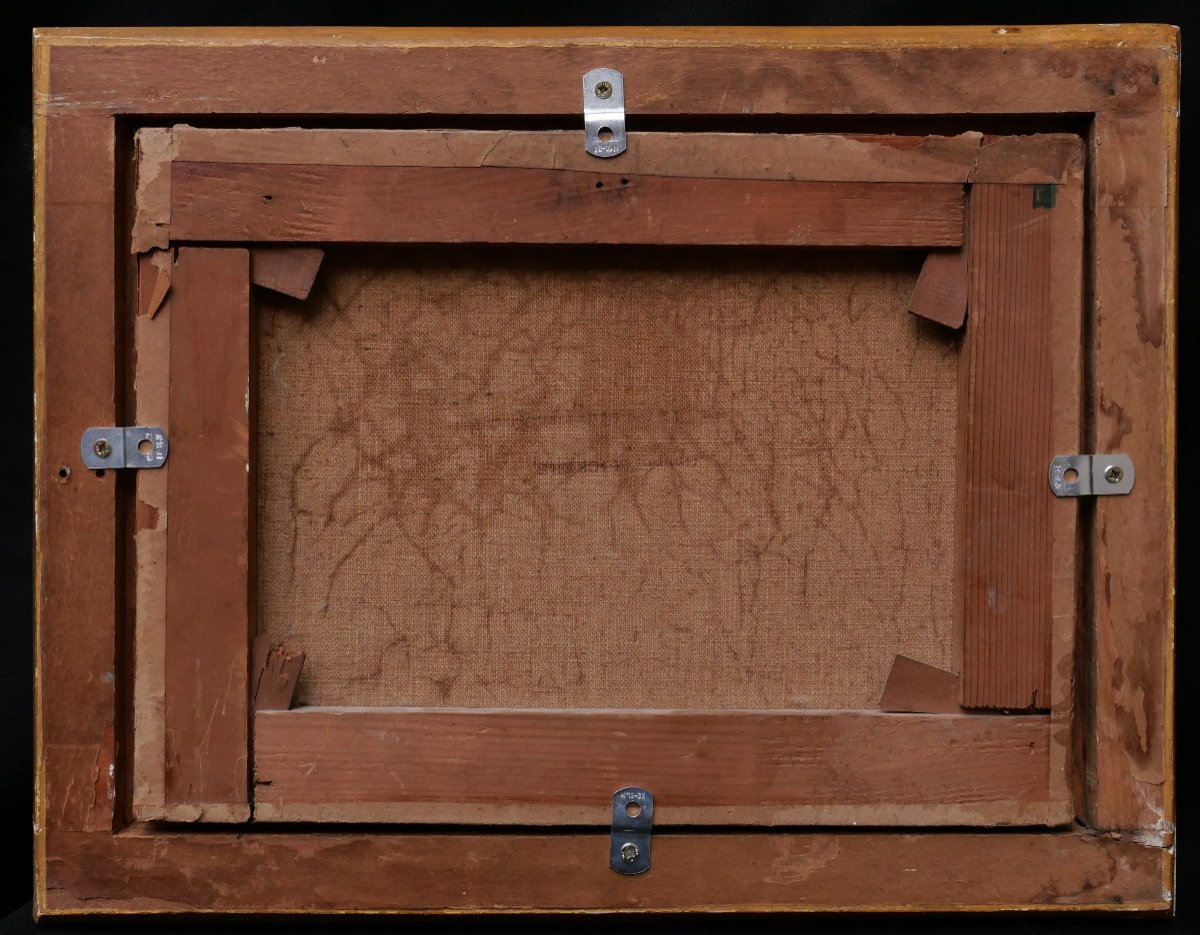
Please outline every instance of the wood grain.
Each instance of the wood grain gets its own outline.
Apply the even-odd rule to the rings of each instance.
[[[1082,815],[1084,770],[1082,747],[1084,729],[1077,674],[1087,670],[1089,642],[1080,600],[1085,570],[1079,514],[1086,507],[1077,500],[1055,498],[1051,505],[1051,644],[1050,701],[1052,726],[1051,747],[1051,797],[1074,800],[1077,816]],[[1084,172],[1081,168],[1057,187],[1055,207],[1050,216],[1050,249],[1055,262],[1051,279],[1051,333],[1053,405],[1051,431],[1053,449],[1057,452],[1086,450],[1082,433],[1085,393],[1083,363],[1084,341],[1084,252],[1078,248],[1084,240]],[[1078,400],[1078,405],[1061,405],[1058,400]]]
[[[116,582],[124,577],[117,545],[122,530],[115,472],[86,471],[79,455],[79,436],[89,425],[118,424],[117,379],[119,367],[114,225],[115,127],[109,118],[64,118],[37,121],[39,202],[36,212],[35,337],[35,494],[37,509],[34,574],[37,609],[35,708],[37,721],[35,827],[54,830],[111,829],[116,797],[116,630],[123,599]]]
[[[1041,133],[1025,135],[984,135],[967,181],[972,182],[998,182],[1036,184],[1057,184],[1068,183],[1081,177],[1084,170],[1086,149],[1083,139],[1079,135],[1060,133]]]
[[[620,61],[630,116],[719,115],[744,122],[767,115],[925,114],[1076,114],[1156,110],[1161,98],[1157,81],[1165,51],[1178,44],[1174,26],[975,27],[858,29],[651,29],[643,28],[436,30],[195,30],[184,39],[168,30],[40,30],[39,40],[49,45],[54,63],[48,86],[34,98],[38,112],[189,114],[388,114],[403,117],[491,114],[579,117],[579,76],[594,67],[598,56]],[[977,78],[967,88],[962,79],[966,68]]]
[[[171,241],[334,242],[629,243],[843,246],[956,246],[962,242],[963,187],[951,184],[861,183],[682,178],[534,169],[256,165],[176,162],[172,164]]]
[[[257,247],[250,250],[251,278],[252,284],[301,300],[308,298],[324,256],[324,251],[319,248],[279,248]]]
[[[392,821],[552,824],[609,822],[612,791],[628,784],[649,788],[656,797],[655,824],[1037,824],[1068,820],[1070,813],[1047,803],[1048,721],[1045,717],[862,714],[843,712],[671,712],[602,710],[301,708],[288,712],[259,712],[255,718],[255,820]]]
[[[1073,831],[1052,833],[1004,832],[881,833],[864,831],[654,834],[652,870],[640,877],[618,878],[607,866],[608,832],[541,834],[412,833],[180,833],[137,826],[117,835],[53,833],[42,915],[97,913],[381,913],[402,912],[727,911],[732,912],[861,910],[867,903],[873,911],[952,911],[1038,908],[1168,912],[1174,895],[1162,876],[1164,852],[1134,842]]]
[[[955,329],[961,328],[965,320],[968,299],[969,277],[968,251],[964,248],[951,251],[930,251],[923,265],[910,304],[910,312],[921,317]]]
[[[249,309],[249,257],[246,249],[180,248],[173,276],[170,367],[170,445],[167,502],[171,520],[167,530],[165,651],[166,815],[172,819],[243,820],[248,819],[248,646],[253,632],[253,578],[250,564],[255,538],[250,442],[253,434],[250,368],[254,358]]]
[[[166,740],[165,715],[167,504],[170,459],[162,468],[135,472],[134,555],[136,570],[134,601],[133,688],[133,728],[134,746],[131,806],[135,818],[162,816],[166,800],[165,786]],[[170,271],[174,261],[169,251],[156,251],[138,256],[139,309],[133,322],[135,423],[161,426],[171,438],[169,394],[170,372],[171,298],[164,291],[161,306],[151,311],[163,279],[162,260]]]
[[[642,175],[806,181],[964,183],[970,181],[1058,182],[1083,161],[1079,137],[1063,134],[987,138],[975,131],[954,136],[857,134],[774,134],[642,132],[631,135],[626,152],[605,164],[607,170]],[[579,145],[578,131],[449,130],[216,129],[179,125],[169,128],[144,128],[138,131],[139,164],[132,249],[139,251],[166,245],[171,213],[170,159],[183,162],[363,166],[500,167],[596,171],[598,162]]]
[[[909,713],[959,713],[960,679],[958,675],[901,655],[896,655],[879,703],[880,709],[886,712]]]
[[[1140,119],[1097,118],[1090,149],[1097,180],[1091,194],[1094,215],[1091,263],[1093,310],[1089,365],[1094,387],[1085,435],[1093,451],[1129,453],[1137,468],[1137,487],[1131,496],[1097,498],[1091,526],[1090,630],[1093,638],[1093,663],[1089,674],[1088,820],[1101,829],[1140,829],[1154,839],[1171,842],[1174,832],[1172,710],[1174,653],[1175,537],[1176,250],[1177,234],[1178,54],[1163,61],[1164,109]]]
[[[171,162],[176,154],[177,146],[175,134],[171,128],[157,127],[142,127],[134,133],[134,142],[136,163],[133,219],[130,228],[131,252],[138,253],[168,246],[167,231],[169,226],[171,198]]]
[[[152,250],[138,257],[138,314],[153,318],[159,311],[170,289],[171,277],[174,260],[170,250]]]
[[[286,651],[281,646],[273,645],[267,634],[259,634],[253,641],[250,691],[253,710],[288,710],[291,705],[297,681],[302,670],[305,658],[305,653]]]
[[[1044,709],[1050,705],[1051,610],[1050,603],[1051,494],[1045,475],[1052,454],[1051,433],[1052,406],[1079,406],[1069,394],[1052,401],[1051,307],[1050,207],[1039,207],[1038,197],[1054,197],[1035,186],[985,184],[972,185],[969,209],[970,317],[961,358],[960,428],[963,438],[963,622],[962,704],[969,708]]]
[[[809,181],[967,183],[975,170],[983,134],[968,131],[954,136],[816,133],[768,134],[667,132],[649,131],[629,135],[626,152],[603,163],[607,170],[645,175]],[[501,167],[596,171],[600,164],[582,146],[579,130],[446,130],[216,129],[178,125],[162,131],[171,133],[172,158],[185,162],[315,165]],[[1053,165],[1044,165],[1045,181],[1057,181]]]
[[[642,131],[629,135],[626,151],[605,164],[612,169],[642,175],[857,182],[1059,182],[1083,164],[1080,137],[1058,133],[991,137],[972,130],[955,135],[834,134],[830,133],[752,134]],[[181,161],[326,165],[513,167],[595,171],[597,161],[581,147],[578,130],[440,130],[222,129],[179,126],[138,132],[171,133],[171,158]]]

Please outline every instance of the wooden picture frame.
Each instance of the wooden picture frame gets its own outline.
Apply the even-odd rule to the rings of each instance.
[[[37,37],[38,913],[1111,908],[1163,911],[1172,907],[1173,800],[1170,719],[1173,554],[1174,236],[1178,40],[1169,26],[1016,29],[524,32],[396,32],[212,31],[48,32]],[[898,657],[879,712],[288,708],[298,659],[255,640],[256,287],[306,297],[329,243],[684,244],[927,248],[912,311],[948,327],[962,327],[957,452],[956,672],[922,672]],[[509,121],[578,111],[578,77],[602,59],[623,70],[629,90],[630,151],[610,164],[585,154],[578,130],[451,128],[477,116]],[[172,439],[168,467],[127,480],[77,464],[84,427],[161,423]],[[612,791],[635,783],[657,795],[652,873],[624,879],[606,866]],[[1135,495],[1056,501],[1045,479],[1050,457],[1073,451],[1127,452],[1138,467]],[[401,111],[441,129],[335,127]],[[700,131],[635,127],[680,116],[705,123]],[[700,70],[727,75],[718,88],[683,90]],[[786,123],[821,118],[842,124],[796,133]],[[967,67],[981,78],[967,87],[944,78]],[[529,75],[529,86],[494,81],[502,71]],[[352,96],[339,76],[359,76]]]

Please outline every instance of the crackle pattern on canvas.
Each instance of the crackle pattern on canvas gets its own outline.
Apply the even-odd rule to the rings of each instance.
[[[433,248],[332,254],[308,303],[260,297],[259,628],[308,656],[297,700],[307,704],[737,708],[867,708],[875,706],[896,652],[947,668],[953,665],[954,462],[958,344],[951,334],[905,313],[921,257],[909,253]]]

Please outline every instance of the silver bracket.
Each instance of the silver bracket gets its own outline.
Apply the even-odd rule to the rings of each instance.
[[[1127,454],[1095,454],[1091,455],[1064,455],[1053,458],[1049,470],[1049,483],[1054,494],[1059,497],[1100,496],[1129,494],[1133,488],[1135,477],[1133,462]]]
[[[583,75],[583,103],[585,134],[585,150],[592,155],[603,158],[615,157],[626,150],[625,112],[623,78],[620,72],[607,68],[596,68]]]
[[[81,456],[86,467],[95,470],[127,468],[153,469],[162,467],[167,457],[168,445],[166,434],[160,426],[132,426],[128,427],[95,427],[86,429],[81,438]]]
[[[614,793],[610,850],[610,868],[621,875],[636,875],[650,870],[650,850],[653,813],[653,795],[640,787],[625,787]]]

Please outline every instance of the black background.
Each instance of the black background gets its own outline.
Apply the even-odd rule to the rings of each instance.
[[[6,12],[2,52],[3,147],[0,227],[5,235],[0,296],[0,606],[0,867],[0,932],[31,931],[32,852],[32,227],[31,30],[39,26],[328,25],[432,26],[747,25],[899,25],[1160,22],[1182,26],[1183,97],[1179,286],[1179,463],[1183,465],[1178,493],[1180,580],[1177,612],[1179,807],[1183,842],[1178,854],[1178,915],[1174,920],[1084,919],[1071,915],[1018,915],[996,920],[900,916],[863,921],[834,917],[710,919],[616,917],[584,920],[521,918],[415,920],[366,923],[371,930],[552,932],[561,929],[622,932],[756,929],[762,932],[918,930],[939,932],[1120,931],[1131,928],[1178,931],[1200,930],[1200,913],[1193,907],[1196,875],[1188,823],[1195,810],[1189,801],[1189,709],[1197,693],[1187,672],[1197,656],[1189,566],[1194,531],[1186,521],[1195,503],[1187,477],[1192,450],[1188,381],[1196,328],[1192,319],[1196,290],[1197,174],[1194,164],[1195,135],[1185,117],[1196,96],[1200,65],[1188,67],[1193,23],[1200,22],[1195,2],[954,2],[834,2],[656,2],[616,0],[559,0],[553,3],[426,3],[413,5],[310,2],[215,3],[202,0],[151,3],[48,3]],[[196,933],[267,928],[261,922],[190,925]],[[93,927],[56,924],[39,927],[49,931],[92,931]],[[161,931],[169,926],[153,920],[136,930]],[[130,923],[110,920],[101,930],[124,930]],[[284,923],[271,930],[299,928],[296,923]]]

